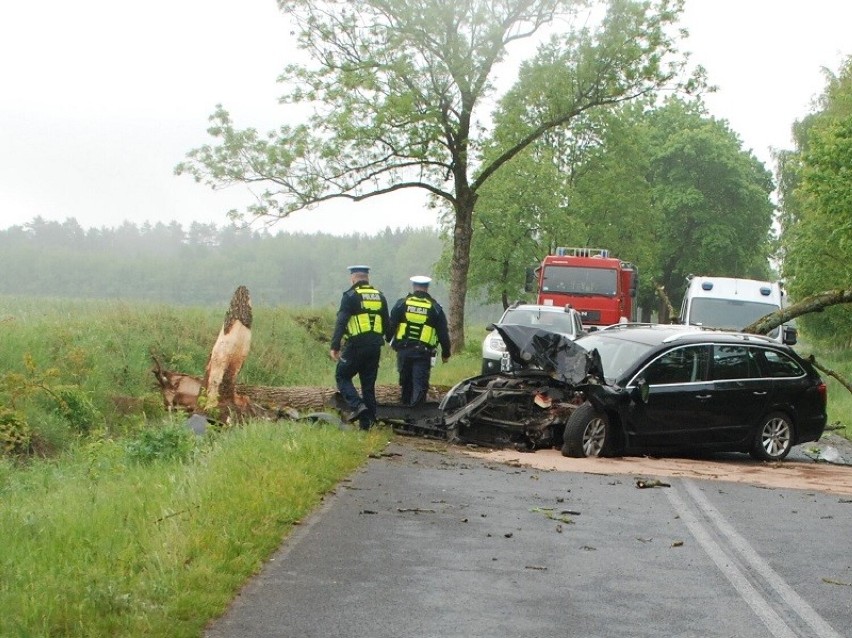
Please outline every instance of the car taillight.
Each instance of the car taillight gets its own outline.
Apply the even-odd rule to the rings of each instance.
[[[817,391],[822,401],[823,408],[827,405],[827,387],[824,382],[820,382],[817,387]]]

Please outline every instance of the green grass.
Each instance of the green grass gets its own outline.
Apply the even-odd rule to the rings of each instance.
[[[327,492],[387,441],[386,433],[380,430],[367,435],[330,428],[293,424],[251,423],[206,442],[188,462],[132,463],[121,444],[113,440],[88,441],[56,462],[33,464],[24,469],[11,467],[8,461],[0,463],[0,537],[4,542],[0,561],[0,636],[154,636],[172,638],[198,636],[207,621],[221,614],[243,581],[256,572],[296,523],[316,507]]]
[[[852,393],[837,380],[824,372],[819,372],[828,387],[828,422],[830,428],[839,428],[834,432],[852,440]],[[817,362],[823,367],[837,373],[848,382],[852,382],[852,352],[848,349],[838,350],[815,353]]]

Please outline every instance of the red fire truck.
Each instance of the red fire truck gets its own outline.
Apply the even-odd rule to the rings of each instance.
[[[551,255],[546,256],[540,266],[532,271],[528,290],[533,291],[532,285],[537,282],[537,304],[560,306],[570,305],[580,313],[584,324],[588,326],[605,326],[624,321],[636,321],[635,299],[638,285],[638,269],[634,265],[611,256],[606,249],[579,247],[560,247]]]

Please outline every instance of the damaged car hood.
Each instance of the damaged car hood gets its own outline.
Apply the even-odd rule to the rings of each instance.
[[[523,368],[533,366],[541,369],[557,380],[572,385],[582,384],[591,376],[604,379],[601,361],[596,349],[590,352],[562,334],[524,325],[496,324],[494,326],[503,339],[508,353],[514,363]]]

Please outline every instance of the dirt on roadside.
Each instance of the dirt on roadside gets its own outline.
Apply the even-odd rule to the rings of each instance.
[[[797,489],[852,495],[852,443],[835,435],[827,435],[818,442],[800,446],[799,453],[782,462],[770,463],[756,461],[745,455],[729,454],[703,458],[632,456],[612,458],[569,458],[562,456],[560,450],[539,450],[533,453],[508,450],[489,450],[482,448],[459,448],[464,454],[492,461],[557,472],[577,472],[608,475],[627,475],[638,479],[678,477],[745,483],[763,487]],[[823,452],[832,452],[828,457],[840,459],[831,463],[818,460]]]

